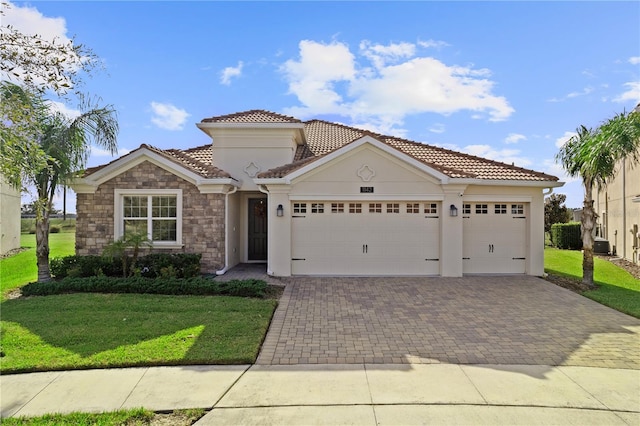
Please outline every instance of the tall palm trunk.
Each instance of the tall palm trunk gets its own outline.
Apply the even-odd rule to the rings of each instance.
[[[51,280],[49,264],[49,216],[50,210],[48,201],[41,199],[38,202],[36,218],[36,252],[38,276],[38,282],[46,282]]]
[[[589,180],[584,180],[585,194],[581,219],[581,227],[583,246],[583,274],[582,283],[591,289],[595,288],[594,279],[594,254],[593,247],[594,245],[593,230],[595,226],[596,214],[593,207],[594,202],[592,198],[592,193],[593,185]]]

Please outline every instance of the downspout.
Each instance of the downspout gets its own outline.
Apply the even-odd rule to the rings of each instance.
[[[267,195],[268,199],[268,203],[269,201],[269,192],[265,185],[258,185],[258,187],[259,191]],[[273,271],[269,269],[269,257],[268,255],[267,264],[267,275],[272,276],[273,276]],[[268,219],[270,216],[271,215],[268,215]]]
[[[551,194],[553,192],[553,188],[551,187],[549,188],[547,188],[547,192],[543,191],[543,197],[544,197]]]
[[[225,264],[223,269],[215,271],[216,275],[223,275],[228,271],[229,267],[229,240],[228,236],[229,222],[229,196],[237,192],[238,188],[237,186],[234,186],[232,190],[228,191],[225,195],[225,256]]]

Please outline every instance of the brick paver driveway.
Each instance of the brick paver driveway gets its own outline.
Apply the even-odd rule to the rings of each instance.
[[[430,363],[451,363],[573,365],[640,369],[640,321],[535,277],[519,276],[483,277],[456,278],[291,278],[288,283],[258,359],[257,364],[271,364]]]

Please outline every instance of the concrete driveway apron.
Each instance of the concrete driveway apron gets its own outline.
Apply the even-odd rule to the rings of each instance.
[[[640,369],[640,320],[618,312],[539,278],[526,276],[478,276],[459,278],[378,277],[374,278],[298,277],[289,279],[257,362],[264,365],[321,364],[406,364],[427,363],[565,365],[633,369]]]

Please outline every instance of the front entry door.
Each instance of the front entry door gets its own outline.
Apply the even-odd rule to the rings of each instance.
[[[267,199],[250,198],[248,208],[248,261],[267,261]]]

